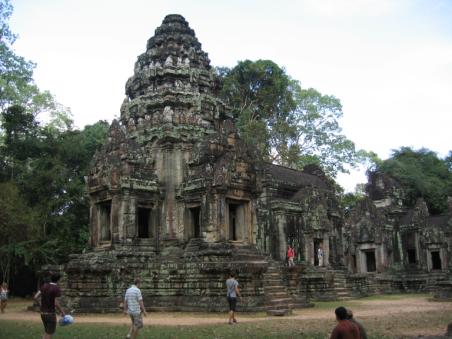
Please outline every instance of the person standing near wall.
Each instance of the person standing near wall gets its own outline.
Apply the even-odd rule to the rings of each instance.
[[[324,253],[321,245],[320,245],[317,251],[318,260],[319,264],[319,267],[322,267],[324,264]]]
[[[227,294],[227,298],[229,306],[229,324],[232,325],[237,322],[235,315],[236,309],[237,299],[240,295],[239,284],[235,277],[234,273],[230,272],[227,281],[226,279]]]
[[[131,321],[131,326],[126,338],[130,338],[133,339],[137,338],[139,330],[143,327],[143,322],[142,315],[147,316],[143,301],[142,293],[139,287],[141,283],[141,279],[137,277],[131,287],[127,289],[125,294],[124,301],[124,314],[129,314]]]
[[[294,259],[295,253],[293,248],[289,245],[288,247],[287,254],[288,262],[288,266],[291,267],[295,265],[294,263]]]

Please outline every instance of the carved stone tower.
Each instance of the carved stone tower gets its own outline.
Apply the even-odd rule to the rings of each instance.
[[[224,103],[216,96],[217,86],[216,74],[193,31],[181,15],[168,15],[147,44],[147,51],[138,57],[133,75],[126,83],[126,97],[122,105],[120,122],[112,123],[109,141],[101,151],[96,154],[88,182],[91,204],[92,245],[96,247],[131,242],[154,245],[157,250],[166,244],[179,245],[193,238],[202,238],[208,241],[231,240],[253,243],[253,232],[256,221],[253,200],[256,196],[256,176],[255,159],[239,138]]]

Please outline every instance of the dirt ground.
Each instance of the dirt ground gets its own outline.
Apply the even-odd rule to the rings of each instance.
[[[352,308],[356,318],[363,322],[390,319],[394,322],[394,319],[407,319],[414,314],[428,314],[434,312],[440,314],[451,314],[452,308],[452,302],[431,302],[428,296],[410,296],[401,298],[371,300],[373,299],[359,299],[343,302],[344,306]],[[210,313],[166,312],[150,312],[144,320],[146,325],[178,326],[183,325],[204,325],[225,323],[226,314]],[[28,300],[17,300],[11,299],[5,313],[0,315],[0,320],[33,321],[40,322],[40,317],[38,313],[25,310],[32,302]],[[286,320],[307,320],[334,319],[334,308],[336,304],[319,303],[317,307],[294,310],[293,315],[280,318]],[[74,317],[77,323],[101,323],[128,324],[130,320],[127,316],[120,314],[75,314]],[[275,320],[275,317],[268,316],[263,313],[238,313],[239,322],[257,322]],[[423,333],[419,333],[419,329],[415,329],[416,335],[439,335],[444,334],[444,326],[431,328],[424,326]]]

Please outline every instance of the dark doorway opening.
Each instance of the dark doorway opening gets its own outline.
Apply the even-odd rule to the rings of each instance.
[[[201,232],[200,211],[200,207],[198,206],[199,207],[194,207],[189,209],[191,217],[191,221],[193,228],[193,237],[196,238],[200,238],[201,236]]]
[[[367,272],[375,272],[376,270],[376,264],[375,251],[367,251],[365,252],[366,258],[366,264]]]
[[[149,238],[151,237],[150,228],[151,209],[147,208],[139,207],[138,210],[138,216],[137,220],[138,224],[138,237],[141,238]]]
[[[351,258],[352,256],[352,270],[355,274],[357,271],[357,262],[356,255],[352,255]]]
[[[229,204],[229,236],[230,240],[234,240],[232,241],[238,240],[237,227],[237,205],[233,204]]]
[[[414,249],[408,249],[407,252],[408,264],[416,264],[416,250]]]
[[[99,211],[99,240],[102,241],[110,241],[111,239],[111,202],[104,202],[106,203],[101,203],[98,205]]]
[[[323,257],[323,246],[322,248],[323,243],[323,239],[314,239],[314,254],[313,252],[314,258],[314,266],[320,266],[321,262],[320,263],[319,250],[320,248]]]
[[[431,252],[432,268],[434,270],[441,270],[442,268],[441,262],[440,253],[439,251],[433,251]]]

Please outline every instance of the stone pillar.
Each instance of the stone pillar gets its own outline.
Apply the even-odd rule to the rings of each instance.
[[[323,251],[323,265],[324,267],[329,266],[330,247],[329,244],[329,238],[328,234],[325,233],[324,237],[323,235],[323,243],[322,247]]]

